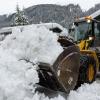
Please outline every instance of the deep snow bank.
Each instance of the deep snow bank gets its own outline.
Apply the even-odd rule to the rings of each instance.
[[[34,92],[35,88],[34,85],[36,83],[38,83],[39,79],[38,80],[38,75],[36,70],[37,68],[37,62],[44,62],[52,64],[63,50],[59,43],[57,41],[58,38],[56,34],[54,34],[48,30],[44,27],[37,28],[37,27],[33,25],[28,25],[30,26],[20,27],[16,27],[12,29],[12,34],[6,37],[6,38],[4,41],[0,42],[0,100],[39,100],[41,97],[41,100],[42,100],[45,98],[42,94],[41,96],[36,93],[35,95]],[[32,62],[36,64],[34,66],[30,63],[25,60],[27,60]],[[46,100],[48,100],[47,98]]]

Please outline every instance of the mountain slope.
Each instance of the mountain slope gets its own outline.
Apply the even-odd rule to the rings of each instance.
[[[74,18],[78,16],[79,17],[86,15],[89,15],[96,11],[100,9],[100,4],[96,4],[95,7],[90,8],[88,11],[83,12],[80,6],[78,5],[70,4],[66,6],[55,5],[51,4],[40,4],[42,5],[37,5],[30,7],[26,9],[25,10],[25,14],[28,16],[30,24],[32,23],[37,24],[37,23],[41,23],[44,22],[42,23],[54,22],[58,23],[64,26],[64,27],[68,27],[66,28],[70,27],[70,23],[71,25],[72,23],[74,19]],[[12,14],[8,16],[4,15],[0,16],[0,27],[10,26],[12,24],[13,20],[13,18],[14,14]]]
[[[77,5],[71,4],[67,6],[63,6],[48,4],[41,4],[43,5],[38,5],[30,7],[26,9],[25,10],[25,14],[28,16],[30,23],[35,23],[33,24],[44,22],[42,23],[49,22],[55,22],[60,24],[66,27],[70,26],[69,25],[73,20],[75,16],[81,16],[83,14],[81,9],[79,5]],[[7,26],[11,25],[11,24],[13,20],[13,15],[15,14],[13,14],[7,17],[5,15],[5,19],[1,21],[0,19],[0,27]]]

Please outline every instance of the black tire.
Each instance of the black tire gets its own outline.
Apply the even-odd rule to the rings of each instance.
[[[95,81],[96,75],[96,62],[93,57],[92,57],[85,55],[81,55],[80,62],[80,68],[79,72],[78,85],[80,85],[84,83],[91,83]],[[89,73],[88,75],[90,64],[91,66],[93,71],[93,75],[90,81],[89,77]]]

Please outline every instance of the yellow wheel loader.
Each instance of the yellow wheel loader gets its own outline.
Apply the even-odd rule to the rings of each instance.
[[[100,60],[100,20],[100,11],[93,13],[92,15],[81,18],[77,18],[74,23],[73,26],[70,30],[69,35],[71,35],[73,37],[74,41],[64,36],[59,36],[58,42],[60,43],[64,50],[58,57],[54,64],[52,66],[47,64],[41,63],[40,63],[38,72],[39,74],[40,80],[39,85],[43,86],[49,89],[56,91],[60,91],[68,93],[69,91],[78,87],[83,83],[91,83],[94,81],[95,81],[97,73],[99,72]]]
[[[78,85],[84,83],[84,82],[91,83],[94,81],[99,71],[100,61],[100,10],[94,13],[89,16],[88,16],[81,18],[77,18],[74,23],[71,30],[70,31],[70,35],[74,37],[73,38],[78,46],[79,46],[81,55],[80,58],[80,67],[79,72]]]

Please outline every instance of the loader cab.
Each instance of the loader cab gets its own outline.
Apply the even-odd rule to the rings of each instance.
[[[79,41],[82,40],[90,38],[87,36],[94,36],[94,32],[93,31],[95,30],[92,30],[92,22],[88,23],[84,21],[80,22],[76,22],[74,23],[75,27],[75,31],[74,29],[75,32],[75,36],[74,37],[75,41]]]
[[[91,41],[91,45],[89,46],[93,46],[94,45],[98,47],[99,45],[100,47],[100,20],[99,22],[100,18],[99,16],[99,20],[93,19],[92,18],[88,16],[89,17],[85,17],[75,21],[72,27],[72,29],[70,33],[71,37],[72,35],[74,40],[75,41],[79,42],[83,40],[88,40],[89,41],[90,40]]]

